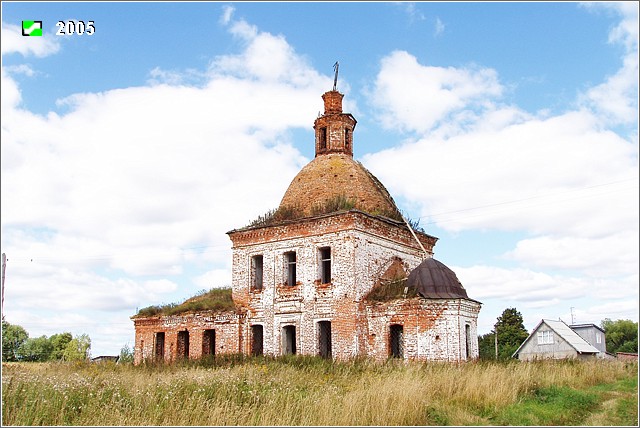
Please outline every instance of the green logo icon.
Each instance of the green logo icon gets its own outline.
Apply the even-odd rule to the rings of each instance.
[[[42,36],[42,21],[26,21],[22,20],[22,36]]]

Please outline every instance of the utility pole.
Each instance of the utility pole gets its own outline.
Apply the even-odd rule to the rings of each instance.
[[[495,347],[495,357],[497,361],[498,359],[498,342],[497,327],[497,323],[494,327],[494,331]]]
[[[2,298],[0,311],[2,312],[2,319],[3,321],[5,317],[4,314],[3,306],[4,300],[5,278],[6,264],[6,254],[2,252],[2,267],[1,286],[1,290]]]
[[[570,308],[571,312],[571,325],[574,325],[575,324],[574,315],[574,307],[572,307]]]

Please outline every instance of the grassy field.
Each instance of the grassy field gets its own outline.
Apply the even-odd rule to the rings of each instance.
[[[638,426],[638,364],[613,361],[587,361],[480,363],[452,364],[354,361],[346,363],[333,363],[313,357],[294,356],[280,359],[231,357],[168,365],[143,365],[135,367],[127,364],[99,363],[2,363],[2,425],[98,425],[102,426],[141,425],[203,426],[219,425],[536,425]]]

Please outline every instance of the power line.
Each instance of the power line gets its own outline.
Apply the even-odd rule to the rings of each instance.
[[[574,193],[590,189],[622,183],[638,179],[629,179],[596,185],[549,194],[539,195],[519,199],[515,200],[505,201],[473,207],[431,214],[419,217],[419,219],[432,218],[445,215],[471,211],[487,208],[502,207],[502,206],[511,205],[532,200],[546,198],[551,198]],[[521,208],[529,208],[537,206],[546,205],[553,203],[558,203],[570,201],[577,199],[589,197],[599,196],[627,189],[615,189],[608,191],[595,194],[588,194],[570,199],[565,199],[561,201],[552,201],[536,204],[529,204]],[[486,215],[486,213],[474,214],[476,215],[457,217],[452,219],[436,220],[431,221],[425,224],[432,224],[456,221],[479,216]]]
[[[121,252],[111,255],[100,255],[80,257],[73,257],[73,261],[68,261],[64,259],[47,257],[12,257],[12,260],[16,260],[24,262],[40,262],[65,264],[76,264],[79,262],[92,262],[111,261],[119,257],[135,258],[142,257],[148,257],[154,255],[159,257],[163,255],[167,256],[170,255],[185,256],[194,254],[189,252],[198,250],[209,249],[206,251],[201,251],[195,254],[206,254],[217,252],[221,252],[232,249],[230,245],[210,245],[204,246],[181,248],[174,250],[167,250],[127,252]]]
[[[79,257],[74,257],[73,260],[46,257],[42,258],[38,257],[20,258],[12,257],[12,260],[66,264],[76,264],[79,262],[92,262],[111,261],[119,257],[137,258],[138,257],[147,257],[151,255],[177,255],[181,256],[192,255],[191,251],[205,250],[196,254],[207,254],[215,252],[231,251],[231,246],[226,244],[219,244],[217,245],[205,245],[181,248],[174,250],[161,250],[150,252],[139,252],[121,253],[110,255],[102,255]],[[630,178],[621,180],[548,194],[538,195],[517,199],[482,205],[437,213],[418,217],[418,219],[434,218],[451,214],[462,213],[489,208],[501,207],[544,198],[551,198],[602,187],[639,180],[636,178]],[[487,215],[489,213],[479,213],[471,215],[445,219],[430,221],[424,224],[436,224],[463,220],[480,216]],[[527,208],[554,203],[566,202],[577,198],[555,201],[523,206],[522,208]],[[579,198],[592,197],[619,191],[625,189],[619,189],[594,195],[590,194],[577,197]]]

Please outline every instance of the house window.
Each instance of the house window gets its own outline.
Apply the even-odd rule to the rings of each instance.
[[[263,255],[256,255],[251,258],[251,288],[257,290],[261,290],[263,286]]]
[[[289,286],[295,286],[297,281],[296,274],[296,252],[294,251],[284,253],[285,265],[285,284]]]
[[[320,265],[320,276],[322,284],[327,284],[331,282],[331,247],[323,247],[319,249]]]
[[[602,338],[600,333],[598,332],[596,332],[596,343],[600,344],[601,342],[602,344]]]
[[[327,147],[327,131],[326,127],[322,127],[324,128],[320,128],[318,137],[319,139],[319,149],[324,151]]]
[[[553,332],[549,330],[545,330],[547,331],[539,331],[537,334],[538,344],[552,344],[554,343],[553,338]]]

